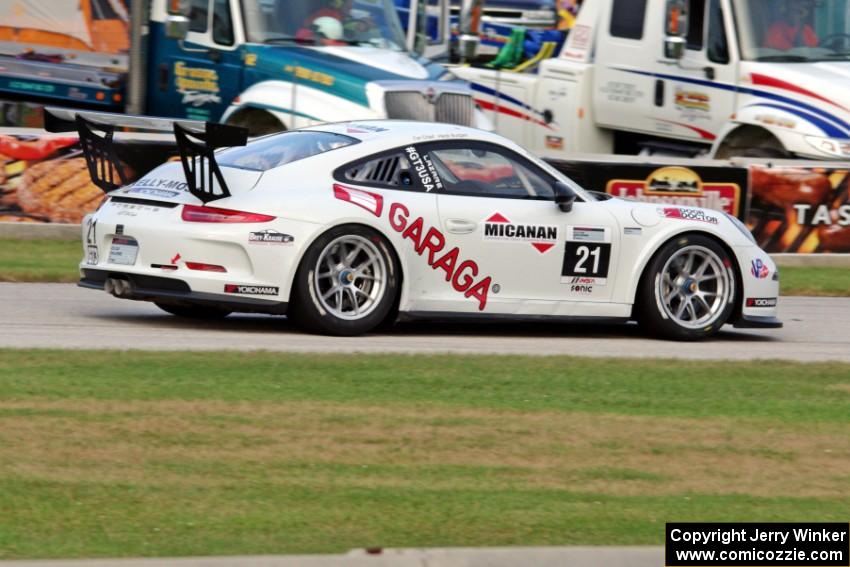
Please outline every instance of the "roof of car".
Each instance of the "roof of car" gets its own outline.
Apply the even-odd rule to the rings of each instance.
[[[425,122],[401,120],[360,120],[354,121],[322,124],[305,128],[305,130],[331,132],[348,136],[365,142],[376,143],[382,146],[393,147],[410,143],[440,140],[461,139],[471,139],[496,142],[505,145],[512,145],[509,141],[493,133],[469,127],[443,123]]]

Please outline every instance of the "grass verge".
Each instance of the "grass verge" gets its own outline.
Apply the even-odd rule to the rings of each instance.
[[[82,255],[80,244],[75,241],[39,240],[0,240],[0,281],[11,282],[51,282],[72,283],[78,280],[78,264]],[[842,268],[813,268],[788,267],[782,268],[781,295],[827,296],[850,297],[850,269]]]
[[[0,558],[209,555],[330,552],[365,546],[441,546],[662,544],[665,521],[847,521],[850,453],[850,365],[585,359],[567,358],[170,353],[0,350]]]

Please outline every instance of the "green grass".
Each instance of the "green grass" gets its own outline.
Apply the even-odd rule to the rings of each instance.
[[[850,441],[850,365],[773,362],[715,362],[505,357],[324,355],[0,350],[0,558],[191,555],[338,552],[357,547],[661,544],[666,521],[847,521]]]
[[[780,269],[781,294],[787,295],[850,297],[850,268],[832,267],[820,267],[816,268],[804,267],[784,267]]]
[[[0,240],[0,281],[25,282],[75,282],[79,279],[78,264],[82,256],[82,250],[79,242],[73,241],[45,240]],[[781,269],[781,295],[830,296],[850,296],[850,268],[814,268],[786,267]]]
[[[76,282],[79,278],[78,265],[82,256],[82,249],[79,241],[55,240],[16,240],[0,239],[0,281],[13,282]]]

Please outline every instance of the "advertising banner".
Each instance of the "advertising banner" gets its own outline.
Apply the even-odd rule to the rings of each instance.
[[[588,189],[608,193],[615,196],[644,202],[691,207],[703,207],[729,213],[743,220],[745,216],[747,200],[748,170],[742,167],[696,165],[687,167],[679,165],[672,166],[655,163],[632,163],[596,162],[572,160],[557,160],[550,163]]]
[[[746,221],[761,247],[769,253],[850,253],[850,195],[848,189],[850,169],[829,167],[779,167],[751,166],[750,185],[752,198]]]
[[[91,183],[86,165],[76,136],[52,136],[0,135],[0,222],[41,222],[80,223],[85,214],[96,209],[104,194]]]
[[[104,198],[103,192],[93,184],[76,135],[54,135],[33,131],[33,133],[0,133],[0,222],[59,223],[79,224],[87,213],[94,211]],[[116,141],[116,150],[128,179],[133,180],[167,160],[176,151],[174,144],[142,139],[135,140],[128,137],[125,141]]]

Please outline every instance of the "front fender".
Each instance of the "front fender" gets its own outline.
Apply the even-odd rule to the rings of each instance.
[[[627,303],[634,303],[639,285],[645,271],[651,260],[666,243],[689,234],[699,234],[711,237],[718,241],[734,255],[740,269],[744,269],[741,258],[736,250],[750,248],[759,249],[734,227],[731,222],[721,212],[713,211],[707,211],[718,216],[719,220],[717,225],[687,222],[665,221],[652,233],[648,240],[644,241],[633,265],[632,271],[625,287],[623,301]]]
[[[711,155],[716,155],[720,147],[738,132],[741,127],[748,127],[755,128],[766,132],[778,140],[782,147],[791,154],[812,157],[816,159],[835,159],[826,152],[819,151],[806,140],[807,135],[822,138],[829,138],[836,133],[831,125],[813,115],[811,119],[778,107],[778,105],[754,104],[742,108],[737,111],[734,119],[727,122],[718,135],[712,148]]]

